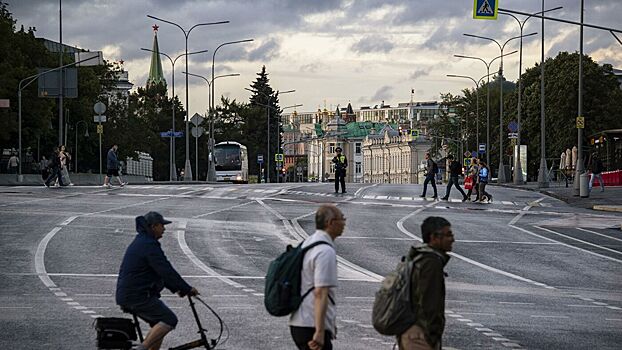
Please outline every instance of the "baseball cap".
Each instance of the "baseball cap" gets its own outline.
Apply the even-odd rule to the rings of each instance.
[[[148,225],[154,225],[159,223],[163,225],[169,224],[172,223],[171,221],[164,219],[162,215],[159,213],[154,211],[150,211],[152,212],[149,212],[143,216],[145,219]]]

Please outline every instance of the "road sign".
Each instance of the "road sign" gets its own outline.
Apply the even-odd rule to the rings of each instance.
[[[196,126],[200,125],[203,122],[204,118],[199,114],[197,113],[196,112],[190,120],[192,123],[193,124]]]
[[[0,99],[0,108],[9,108],[10,106],[10,100],[8,99]]]
[[[471,157],[471,152],[470,151],[466,151],[465,153],[464,151],[464,156],[467,157]]]
[[[463,162],[463,166],[465,167],[469,167],[471,163],[471,158],[464,158]]]
[[[518,123],[514,121],[511,121],[508,125],[508,129],[513,133],[519,132],[518,131]]]
[[[278,162],[282,162],[283,160],[283,154],[275,154],[275,161]]]
[[[178,138],[183,137],[184,133],[181,131],[175,132],[167,131],[165,132],[160,132],[160,136],[163,137],[170,137],[172,136]]]
[[[257,162],[261,164],[262,162],[263,164],[264,159],[262,154],[258,154],[257,157]]]
[[[576,118],[576,128],[579,129],[584,129],[585,125],[585,122],[584,117],[580,116]]]
[[[508,138],[513,139],[517,139],[518,137],[518,133],[512,132],[513,133],[508,133]]]
[[[101,102],[98,102],[94,104],[94,112],[99,115],[101,115],[105,113],[106,111],[106,106],[105,104]]]
[[[193,127],[191,130],[192,135],[196,138],[197,138],[204,134],[205,131],[203,127]]]
[[[498,0],[474,0],[473,17],[475,19],[485,19],[496,20],[498,12]]]
[[[419,133],[420,135],[419,131],[420,130],[415,129],[411,130],[411,137],[416,139],[417,137],[418,139]]]
[[[97,133],[99,134],[103,134],[103,125],[97,125]]]
[[[102,123],[107,121],[107,117],[104,115],[98,115],[93,117],[94,118],[94,122],[97,123],[102,122]]]
[[[486,152],[486,144],[484,143],[480,143],[478,146],[479,153],[482,154]]]

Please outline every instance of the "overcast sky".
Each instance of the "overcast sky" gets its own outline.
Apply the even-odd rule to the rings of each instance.
[[[297,90],[281,97],[281,106],[304,104],[298,111],[312,111],[326,104],[327,108],[344,107],[350,101],[355,109],[364,105],[393,104],[410,101],[411,89],[415,90],[415,101],[438,100],[441,92],[459,93],[461,89],[473,85],[469,80],[446,78],[446,74],[470,75],[477,79],[487,73],[482,62],[453,58],[454,54],[476,55],[489,60],[500,54],[494,43],[462,36],[467,32],[503,41],[520,34],[517,22],[509,16],[499,16],[498,21],[472,20],[473,0],[215,0],[89,0],[63,0],[63,43],[91,50],[102,50],[106,60],[123,60],[132,82],[138,86],[144,85],[149,71],[150,55],[139,48],[151,48],[153,40],[152,24],[159,24],[158,38],[161,51],[175,57],[184,51],[184,37],[179,28],[147,18],[147,14],[179,23],[186,29],[197,23],[229,20],[230,24],[194,28],[189,37],[189,52],[209,49],[211,53],[190,56],[189,71],[210,77],[212,52],[222,42],[253,38],[253,43],[222,47],[216,55],[216,74],[241,73],[240,77],[224,78],[216,81],[216,94],[247,101],[249,94],[244,88],[249,86],[262,65],[266,65],[274,90]],[[4,0],[20,25],[37,27],[37,36],[55,40],[59,38],[59,1],[41,0]],[[600,63],[610,63],[622,69],[622,47],[609,32],[585,29],[584,51]],[[586,0],[585,23],[622,29],[622,0]],[[560,51],[578,51],[579,31],[577,26],[546,21],[546,56],[554,56]],[[204,81],[190,78],[190,115],[207,110],[207,88]],[[565,7],[550,14],[556,17],[578,21],[580,0],[546,0],[546,8]],[[540,34],[524,40],[523,67],[529,67],[540,60]],[[502,0],[500,7],[530,13],[541,11],[541,0]],[[185,102],[184,67],[183,58],[176,64],[176,94]],[[518,75],[518,54],[505,58],[504,65],[506,79],[515,80]],[[524,33],[541,32],[540,20],[531,18],[526,24]],[[169,60],[162,60],[165,76],[170,86],[171,69]],[[518,48],[518,39],[507,44],[506,53]]]

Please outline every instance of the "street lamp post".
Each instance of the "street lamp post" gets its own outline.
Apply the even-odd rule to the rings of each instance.
[[[213,161],[213,150],[211,146],[213,145],[213,120],[213,116],[210,112],[210,120],[208,120],[208,134],[209,138],[208,145],[208,170],[207,181],[215,181],[215,179],[210,179],[210,170],[212,169]],[[185,72],[181,73],[203,79],[207,83],[208,87],[208,101],[211,101],[211,83],[209,79],[201,75]],[[227,77],[240,76],[240,73],[235,73],[231,74],[227,74],[216,76],[213,80],[220,78]],[[196,157],[196,166],[198,170],[198,146],[196,146],[197,149],[195,157]],[[198,137],[196,141],[198,145]],[[215,175],[215,168],[214,170],[214,177]]]
[[[172,101],[172,127],[170,140],[169,155],[169,181],[173,181],[177,179],[177,176],[175,160],[175,137],[174,132],[176,131],[175,126],[175,65],[177,60],[181,57],[186,56],[185,53],[179,55],[173,59],[167,54],[162,52],[157,52],[161,55],[168,58],[171,63],[171,79]],[[208,52],[208,50],[202,50],[186,54],[189,55],[204,53]],[[155,51],[145,48],[141,48],[141,50],[151,52],[153,53]]]
[[[545,33],[544,29],[545,20],[543,17],[541,20],[541,93],[540,99],[541,101],[541,124],[540,128],[541,134],[541,140],[540,167],[538,173],[538,188],[549,188],[549,182],[547,174],[546,152],[545,145],[545,82],[544,51]],[[542,0],[542,11],[544,11],[545,1]]]
[[[498,13],[514,18],[519,26],[521,37],[519,41],[519,61],[518,84],[518,91],[517,122],[518,128],[517,132],[518,146],[518,151],[516,152],[516,156],[514,170],[514,184],[523,184],[524,180],[522,176],[522,167],[520,158],[521,156],[520,152],[521,138],[521,124],[522,90],[522,56],[523,42],[522,38],[524,27],[527,21],[535,15],[557,10],[564,8],[560,6],[549,10],[537,12],[530,16],[528,16],[521,22],[517,17],[510,13],[501,11]]]
[[[476,150],[479,144],[479,90],[479,86],[478,81],[469,76],[461,75],[447,74],[447,77],[459,78],[470,79],[475,84],[476,102]]]
[[[185,100],[186,98],[186,115],[185,119],[186,145],[186,156],[185,165],[184,180],[191,181],[192,179],[192,171],[189,156],[189,117],[190,113],[189,106],[188,77],[186,74],[185,84],[186,92]],[[190,29],[186,30],[178,24],[171,21],[165,20],[151,15],[147,15],[147,17],[166,23],[170,24],[175,26],[181,30],[185,37],[185,71],[188,72],[188,39],[191,32],[194,28],[201,26],[224,24],[229,23],[229,21],[224,21],[205,23],[201,23],[193,25]]]
[[[245,39],[241,40],[226,42],[221,44],[214,50],[212,60],[212,66],[211,95],[211,99],[209,99],[209,110],[210,114],[209,123],[210,124],[209,131],[209,141],[208,148],[210,154],[213,154],[214,140],[214,125],[213,125],[215,117],[212,113],[215,113],[215,104],[214,100],[215,90],[214,82],[215,78],[215,57],[217,52],[220,48],[224,46],[242,43],[251,42],[255,39]],[[209,160],[208,177],[208,181],[216,181],[215,166],[213,160]]]
[[[486,163],[490,165],[490,154],[489,150],[490,146],[490,74],[490,67],[495,60],[500,58],[503,56],[508,56],[517,52],[516,50],[509,53],[498,56],[494,58],[488,62],[483,59],[479,57],[474,56],[458,55],[454,55],[454,57],[478,60],[484,63],[486,67],[487,71],[486,77],[487,79],[487,100],[486,104],[487,106],[487,110],[486,135],[486,146],[485,150],[486,154]]]
[[[492,38],[481,36],[469,34],[463,34],[464,36],[482,39],[487,40],[493,42],[499,46],[500,52],[500,63],[499,74],[500,96],[499,135],[499,142],[500,146],[499,153],[499,158],[498,183],[506,182],[505,171],[503,164],[503,95],[503,52],[506,45],[513,40],[538,34],[534,32],[529,34],[512,37],[507,40],[502,44],[498,41]]]
[[[75,125],[75,149],[74,153],[75,161],[75,172],[77,175],[78,171],[78,124],[83,123],[85,128],[85,132],[84,137],[89,137],[88,128],[88,124],[83,120],[79,120]]]
[[[267,98],[267,105],[261,105],[266,107],[267,123],[267,152],[266,175],[266,183],[270,183],[270,176],[269,174],[271,169],[270,148],[270,103],[273,96],[269,96],[262,92],[257,90],[257,91],[249,89],[250,88],[245,88],[245,90],[255,93],[258,93],[262,95]],[[297,90],[288,90],[283,92],[277,91],[276,96],[281,94],[292,93]]]

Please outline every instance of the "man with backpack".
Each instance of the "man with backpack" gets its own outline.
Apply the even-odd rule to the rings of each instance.
[[[450,223],[442,217],[428,217],[423,222],[421,226],[423,244],[411,248],[407,256],[403,257],[396,270],[385,277],[376,295],[372,311],[372,322],[375,329],[381,334],[397,336],[397,340],[400,350],[436,350],[442,347],[442,336],[445,324],[445,274],[443,269],[449,260],[448,252],[452,250],[454,239]]]
[[[430,156],[430,152],[425,154],[426,163],[425,176],[424,187],[423,192],[421,196],[422,198],[426,197],[427,187],[428,183],[431,183],[434,191],[434,195],[433,198],[436,199],[438,198],[437,192],[436,181],[436,176],[438,173],[438,168],[437,163],[432,160]]]
[[[298,349],[322,350],[332,350],[332,341],[336,334],[336,317],[335,290],[337,286],[337,264],[336,253],[333,241],[342,234],[345,226],[345,218],[341,211],[333,205],[322,205],[315,214],[316,231],[302,243],[302,248],[313,246],[305,251],[300,274],[300,289],[302,300],[298,308],[290,316],[289,323],[291,335]]]
[[[450,171],[450,175],[446,190],[446,193],[442,200],[449,200],[450,191],[452,186],[455,186],[459,190],[463,197],[463,202],[467,201],[467,196],[460,186],[459,183],[459,176],[463,175],[462,167],[459,162],[454,160],[454,156],[450,154],[447,158],[450,162],[449,167]]]

